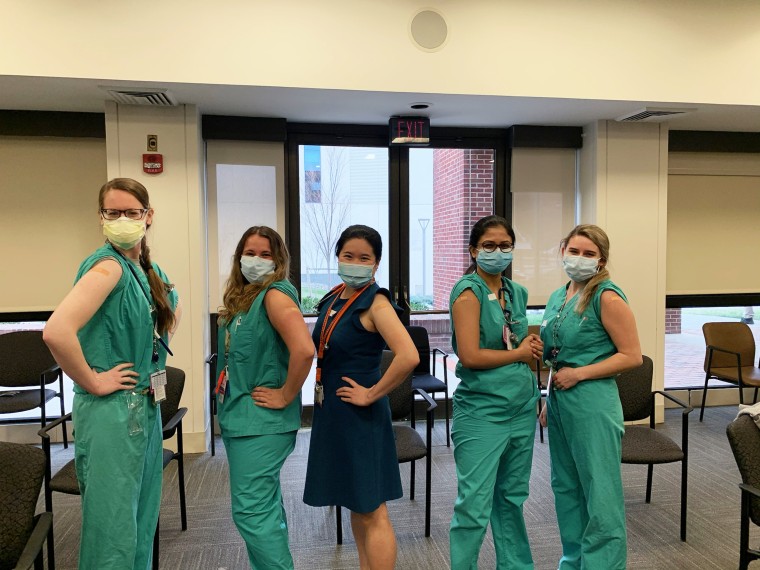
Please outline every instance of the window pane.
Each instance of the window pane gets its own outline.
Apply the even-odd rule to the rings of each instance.
[[[469,234],[473,223],[482,217],[493,213],[493,150],[486,149],[410,149],[409,158],[410,191],[409,250],[410,302],[413,312],[434,310],[448,311],[449,295],[453,286],[471,264],[468,249]]]
[[[305,145],[299,147],[300,231],[301,235],[300,252],[301,260],[302,308],[305,313],[314,313],[317,302],[329,289],[340,282],[337,272],[335,245],[343,230],[351,224],[365,224],[375,229],[381,234],[384,250],[375,280],[383,287],[388,287],[388,154],[387,148],[343,147]]]

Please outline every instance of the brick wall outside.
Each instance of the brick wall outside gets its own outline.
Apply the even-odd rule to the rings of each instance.
[[[680,334],[682,329],[682,316],[680,308],[666,308],[665,323],[665,334]]]
[[[492,150],[468,149],[434,149],[433,180],[434,187],[433,208],[433,305],[435,309],[448,309],[450,291],[469,266],[470,259],[467,245],[471,228],[475,221],[493,212],[493,154]]]

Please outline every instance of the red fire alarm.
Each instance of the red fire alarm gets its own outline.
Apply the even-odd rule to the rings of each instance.
[[[163,158],[162,154],[143,154],[143,169],[145,173],[152,174],[157,174],[163,172]]]

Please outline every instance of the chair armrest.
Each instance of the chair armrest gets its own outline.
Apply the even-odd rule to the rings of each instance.
[[[53,514],[50,512],[44,512],[35,516],[35,525],[23,551],[16,565],[15,570],[27,570],[33,568],[37,557],[41,551],[45,541],[47,539],[53,520]]]
[[[44,379],[45,384],[52,382],[59,377],[62,372],[60,367],[57,363],[41,373],[41,379]],[[47,379],[49,376],[53,376],[53,379],[48,381]]]
[[[72,414],[68,413],[49,423],[45,424],[45,426],[37,431],[41,438],[49,440],[49,434],[48,432],[61,424],[66,421],[70,421]]]
[[[205,360],[205,363],[210,365],[216,362],[217,357],[217,353],[212,353],[212,354],[208,356]]]
[[[418,388],[413,390],[419,395],[426,401],[428,405],[427,412],[434,410],[437,406],[437,402],[426,392]]]
[[[684,409],[683,415],[690,414],[693,410],[693,407],[687,404],[681,400],[672,395],[662,391],[656,390],[658,391],[653,391],[654,394],[658,394],[663,396],[663,397],[672,401]]]
[[[183,407],[178,409],[174,416],[168,421],[166,425],[162,427],[162,432],[168,432],[174,430],[181,422],[183,418],[186,414],[188,410],[186,407]]]
[[[739,352],[734,351],[712,345],[706,345],[709,352],[708,365],[708,370],[712,369],[712,355],[713,351],[717,351],[733,355],[737,358],[737,367],[740,368],[741,366],[741,356]]]
[[[732,354],[738,357],[740,354],[739,352],[730,350],[720,347],[712,345],[707,345],[707,349],[712,350],[714,350],[727,353]]]
[[[444,382],[448,390],[447,367],[447,359],[450,355],[444,351],[439,348],[435,347],[431,349],[431,354],[433,365],[433,374],[435,377],[435,369],[436,355],[439,355],[443,357],[443,362]]]
[[[739,486],[743,494],[745,492],[758,498],[760,498],[760,490],[753,486],[745,483],[740,483]]]

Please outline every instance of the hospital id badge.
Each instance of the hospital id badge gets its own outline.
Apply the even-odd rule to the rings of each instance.
[[[513,349],[513,334],[509,326],[506,323],[503,327],[503,342],[508,351]]]
[[[322,407],[324,399],[324,389],[322,383],[315,383],[314,396],[314,402]]]
[[[225,396],[227,392],[228,377],[227,366],[221,371],[219,378],[217,382],[217,387],[216,392],[219,403],[224,403]]]
[[[150,383],[153,396],[154,404],[158,404],[166,399],[166,389],[165,389],[167,382],[166,370],[160,370],[150,375]]]

